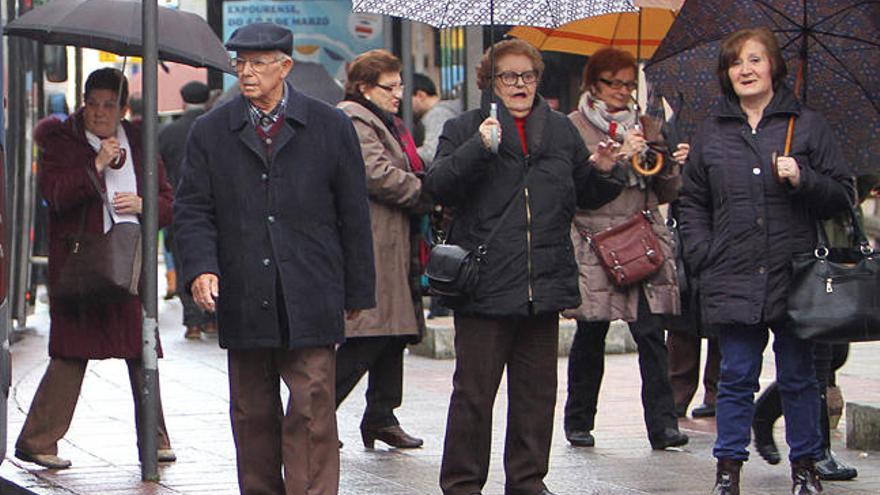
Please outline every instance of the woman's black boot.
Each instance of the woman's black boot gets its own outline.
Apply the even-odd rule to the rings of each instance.
[[[814,460],[807,458],[803,458],[792,461],[791,466],[792,490],[791,495],[812,495],[822,493],[822,486],[815,469]]]
[[[724,458],[719,458],[717,462],[716,475],[716,481],[711,495],[740,495],[739,483],[742,461]]]

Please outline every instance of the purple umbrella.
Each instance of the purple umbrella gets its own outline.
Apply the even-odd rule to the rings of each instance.
[[[720,94],[716,71],[720,39],[741,28],[765,26],[775,33],[789,68],[788,85],[794,88],[797,73],[802,69],[802,82],[798,95],[805,104],[823,114],[835,132],[846,157],[860,173],[874,172],[880,169],[880,81],[880,0],[704,0],[686,2],[667,35],[644,71],[656,94],[664,96],[676,112],[677,129],[684,140],[691,136],[696,125],[710,114]]]

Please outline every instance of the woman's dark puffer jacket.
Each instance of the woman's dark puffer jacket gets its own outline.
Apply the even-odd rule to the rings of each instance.
[[[526,121],[526,133],[529,155],[524,154],[514,120],[501,103],[497,115],[502,128],[502,141],[497,156],[482,146],[478,128],[488,115],[488,99],[484,97],[483,108],[470,111],[446,123],[435,158],[425,177],[425,188],[444,206],[452,207],[454,219],[449,242],[473,249],[484,241],[500,219],[507,203],[513,197],[512,209],[487,247],[488,251],[479,269],[480,279],[474,295],[467,299],[451,299],[444,302],[460,314],[489,317],[524,316],[558,311],[579,306],[578,273],[569,232],[575,208],[596,208],[615,198],[621,190],[621,182],[593,168],[588,161],[589,154],[577,131],[566,116],[550,109],[539,95]],[[522,188],[522,176],[530,169],[526,183]]]
[[[702,123],[683,173],[683,186],[680,196],[680,228],[688,265],[698,272],[704,323],[749,325],[784,321],[793,253],[812,251],[816,245],[816,220],[828,218],[848,208],[852,199],[853,179],[850,165],[844,159],[828,125],[821,115],[802,106],[787,87],[779,87],[753,133],[737,100],[724,99],[714,114]],[[772,175],[771,157],[774,152],[783,153],[789,119],[793,114],[796,118],[791,153],[801,168],[798,188],[778,183]]]

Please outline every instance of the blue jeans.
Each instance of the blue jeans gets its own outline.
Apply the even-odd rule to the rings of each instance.
[[[717,437],[713,452],[714,457],[738,460],[747,460],[751,429],[754,413],[754,395],[759,389],[759,380],[762,364],[762,354],[768,340],[768,330],[766,325],[749,326],[726,325],[720,327],[719,342],[722,355],[720,380],[716,407]],[[813,361],[813,343],[789,336],[783,325],[776,325],[773,329],[775,337],[773,346],[776,364],[776,378],[781,395],[786,426],[786,441],[790,448],[789,460],[805,458],[818,459],[822,457],[822,437],[819,426],[819,394]]]

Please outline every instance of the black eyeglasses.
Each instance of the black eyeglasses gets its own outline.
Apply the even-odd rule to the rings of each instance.
[[[389,85],[385,85],[377,83],[376,82],[375,86],[380,88],[391,93],[398,92],[404,92],[405,87],[403,83],[397,83]]]
[[[637,82],[633,81],[623,81],[618,79],[610,80],[602,78],[599,78],[599,81],[616,90],[625,87],[631,91],[635,90],[638,86]]]
[[[534,70],[519,73],[511,71],[507,71],[497,74],[496,77],[500,79],[503,84],[507,86],[515,86],[520,78],[525,86],[535,83],[538,78],[538,72]]]

